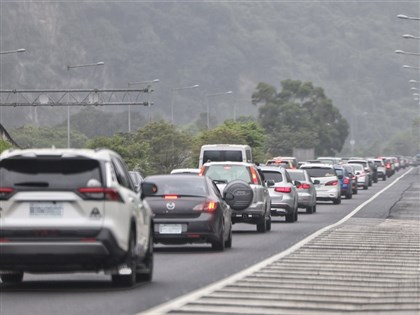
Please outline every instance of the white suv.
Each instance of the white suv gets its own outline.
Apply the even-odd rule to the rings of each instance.
[[[120,156],[112,151],[104,149],[95,150],[83,149],[54,149],[45,149],[7,150],[0,155],[0,277],[4,283],[17,283],[22,281],[24,272],[49,273],[86,271],[110,274],[114,283],[118,285],[131,286],[138,280],[151,281],[153,269],[152,213],[149,207],[143,203]]]
[[[335,170],[333,166],[328,164],[319,164],[311,163],[309,164],[305,164],[300,167],[300,169],[305,169],[314,182],[316,191],[316,199],[322,201],[331,200],[335,204],[341,204],[341,186],[337,175]]]

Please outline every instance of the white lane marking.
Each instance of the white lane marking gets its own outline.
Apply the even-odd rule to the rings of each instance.
[[[354,209],[354,210],[338,222],[323,228],[315,232],[307,237],[286,250],[266,259],[263,261],[254,265],[227,278],[219,281],[197,290],[175,299],[159,305],[143,312],[138,313],[135,315],[158,315],[165,314],[173,310],[178,309],[189,303],[198,299],[203,296],[211,293],[237,281],[244,278],[249,275],[284,257],[292,253],[314,239],[321,234],[343,223],[353,216],[365,206],[371,202],[384,192],[396,184],[400,180],[412,171],[414,168],[410,168],[409,170],[396,179],[390,184]]]

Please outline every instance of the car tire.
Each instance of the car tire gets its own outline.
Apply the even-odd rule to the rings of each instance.
[[[228,239],[225,242],[225,248],[231,248],[232,246],[232,226],[230,228],[229,235]]]
[[[294,218],[294,222],[297,222],[298,220],[298,209],[296,206],[295,211]]]
[[[383,175],[382,178],[383,181],[386,181],[386,175]]]
[[[294,222],[295,215],[294,212],[292,212],[285,215],[286,222],[290,223]]]
[[[17,284],[22,282],[24,274],[23,272],[18,272],[14,273],[2,274],[0,277],[3,283],[8,284]]]
[[[358,189],[357,188],[353,190],[352,191],[353,196],[354,195],[358,194]]]
[[[364,185],[363,188],[363,190],[368,190],[368,185]]]
[[[317,209],[316,211],[316,203],[313,207],[313,213],[316,213]]]
[[[266,218],[264,217],[263,219],[258,222],[256,226],[257,226],[257,232],[260,233],[265,233],[267,230]]]
[[[371,179],[368,181],[368,186],[372,186],[373,182]]]
[[[211,244],[213,250],[215,251],[219,251],[221,252],[225,250],[224,230],[224,228],[223,227],[219,237],[219,240],[215,241],[214,240]]]
[[[271,223],[272,225],[271,219],[271,215],[267,217],[266,224],[266,231],[271,231]]]
[[[333,200],[333,204],[337,204],[335,205],[341,204],[341,195],[339,195],[339,197]]]
[[[352,199],[352,190],[348,190],[346,194],[346,199]]]
[[[314,213],[314,207],[316,206],[312,205],[307,207],[306,208],[306,213],[310,214]]]
[[[149,247],[147,252],[143,260],[143,265],[141,266],[145,269],[140,270],[136,275],[136,280],[139,281],[145,282],[149,282],[152,280],[154,263],[154,253],[153,232],[152,227],[150,231],[149,243]],[[151,226],[153,226],[152,223]]]
[[[125,275],[117,274],[112,275],[112,281],[115,285],[123,287],[131,287],[136,284],[137,273],[136,269],[137,265],[135,253],[135,235],[133,231],[130,234],[129,242],[129,246],[126,258],[126,263],[127,267],[131,268],[131,272],[129,275]]]

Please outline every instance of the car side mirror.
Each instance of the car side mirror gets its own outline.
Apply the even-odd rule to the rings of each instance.
[[[343,175],[339,175],[337,176],[340,180],[344,178]]]
[[[266,183],[268,187],[274,186],[275,185],[275,181],[271,179],[269,180],[267,180]]]
[[[320,184],[320,181],[319,180],[315,180],[312,182],[316,185]]]
[[[142,182],[140,186],[141,194],[141,199],[143,199],[147,197],[155,195],[158,191],[156,184],[149,182]]]
[[[294,180],[293,182],[294,186],[298,187],[299,186],[301,185],[301,182],[297,180]]]

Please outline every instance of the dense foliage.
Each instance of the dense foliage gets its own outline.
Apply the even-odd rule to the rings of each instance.
[[[316,155],[334,155],[341,150],[348,135],[349,126],[346,120],[342,116],[339,111],[326,96],[322,88],[313,86],[312,82],[306,82],[287,80],[281,82],[282,90],[278,93],[275,88],[265,83],[260,83],[257,88],[252,97],[255,104],[261,104],[259,111],[259,117],[261,124],[265,129],[268,135],[268,152],[272,155],[292,155],[293,148],[315,148]]]
[[[12,146],[11,144],[3,140],[0,140],[0,153],[5,150],[11,148]]]
[[[0,47],[4,50],[25,47],[25,54],[3,56],[0,61],[0,89],[125,88],[129,82],[160,78],[153,94],[153,120],[170,120],[172,103],[174,108],[174,122],[178,127],[198,120],[202,129],[208,94],[233,90],[232,94],[211,99],[211,127],[239,115],[257,117],[258,111],[251,103],[251,95],[258,82],[267,82],[271,85],[292,78],[322,86],[326,93],[350,124],[352,136],[347,138],[343,152],[349,152],[349,140],[354,140],[356,151],[375,154],[382,152],[368,152],[371,147],[383,148],[402,129],[409,134],[412,118],[418,116],[418,102],[414,102],[407,81],[416,77],[416,71],[401,68],[403,64],[415,65],[416,57],[396,55],[394,50],[418,51],[417,41],[404,39],[400,35],[417,32],[417,23],[410,21],[397,19],[396,15],[418,12],[418,1],[173,1],[3,1],[1,5],[1,26]],[[66,120],[66,110],[46,107],[38,117],[36,111],[25,108],[4,108],[2,122],[9,131],[24,125],[56,126]],[[118,107],[111,109],[116,116],[112,120],[99,115],[86,115],[76,127],[90,137],[126,132],[124,121],[127,111]],[[67,70],[67,64],[83,64],[104,60],[105,67]],[[186,86],[199,83],[200,88],[171,93],[172,89]],[[316,131],[301,134],[301,141],[316,139]],[[132,130],[145,126],[139,123]],[[101,121],[97,126],[93,120]],[[56,142],[54,137],[48,142]]]

